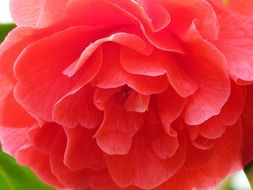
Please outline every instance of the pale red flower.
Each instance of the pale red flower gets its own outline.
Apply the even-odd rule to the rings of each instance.
[[[252,13],[253,1],[249,0],[241,1],[231,0],[228,4],[217,0],[10,0],[12,13],[17,26],[7,37],[1,46],[0,55],[0,110],[1,140],[4,150],[16,158],[19,163],[30,167],[43,181],[57,189],[86,190],[173,190],[210,189],[216,185],[226,176],[246,165],[253,157],[253,87],[253,17]]]

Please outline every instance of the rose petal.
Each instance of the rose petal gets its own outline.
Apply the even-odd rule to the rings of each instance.
[[[222,138],[216,141],[214,149],[215,153],[214,158],[204,167],[196,169],[191,169],[193,170],[183,168],[169,180],[154,190],[174,189],[187,190],[192,189],[192,187],[199,189],[212,189],[226,177],[228,173],[232,173],[242,167],[240,162],[242,138],[242,127],[240,122],[232,126],[228,127]],[[184,179],[183,184],[182,181],[177,179]],[[227,163],[222,165],[222,168],[220,163]]]
[[[134,91],[131,91],[129,94],[127,99],[124,105],[124,106],[126,110],[126,111],[143,112],[147,111],[149,106],[150,98],[150,96],[145,96],[138,93]]]
[[[15,127],[13,128],[27,127],[31,126],[36,123],[36,122],[32,116],[28,114],[26,110],[19,105],[14,98],[12,93],[13,92],[9,93],[1,103],[0,106],[0,125],[6,127]]]
[[[82,24],[92,26],[100,26],[102,25],[111,27],[116,26],[120,26],[127,25],[136,24],[136,20],[132,17],[125,11],[116,6],[113,6],[110,2],[103,0],[104,1],[98,0],[87,0],[83,1],[77,0],[71,0],[67,3],[66,10],[66,22],[69,22],[77,25]]]
[[[186,103],[186,99],[183,98],[178,95],[172,88],[169,88],[163,93],[155,96],[156,100],[156,105],[159,116],[164,127],[170,136],[171,135],[175,136],[173,129],[171,129],[171,125],[182,113]]]
[[[26,138],[26,134],[28,130],[28,128],[20,128],[18,129],[14,128],[10,128],[0,127],[0,139],[2,147],[2,151],[3,150],[7,153],[15,157],[20,148],[25,147],[29,144]]]
[[[123,68],[128,72],[132,74],[144,75],[153,76],[157,76],[162,75],[166,73],[166,64],[169,64],[169,59],[166,57],[169,56],[160,51],[154,51],[151,55],[147,56],[141,54],[128,48],[121,47],[120,52],[120,62]]]
[[[152,22],[152,29],[154,32],[159,31],[163,29],[167,26],[169,25],[170,21],[170,16],[168,12],[160,3],[155,1],[139,0],[138,2],[142,5],[146,13],[150,18]]]
[[[88,168],[89,169],[96,170],[100,170],[105,168],[105,164],[104,159],[102,152],[98,147],[94,138],[92,138],[95,132],[94,130],[89,130],[79,126],[80,127],[72,128],[64,128],[67,138],[67,144],[64,156],[64,164],[72,171]]]
[[[66,6],[69,0],[57,0],[57,2],[49,0],[44,0],[40,7],[40,10],[36,24],[36,27],[42,28],[55,24],[63,19],[65,15],[64,16]],[[23,14],[27,14],[27,12],[23,13]]]
[[[252,48],[253,44],[253,36],[251,31],[253,30],[253,17],[246,16],[234,14],[230,14],[219,10],[217,12],[219,20],[220,26],[220,35],[219,40],[214,43],[223,53],[225,55],[228,62],[229,73],[236,82],[240,84],[240,80],[248,82],[253,82],[253,52]]]
[[[97,109],[93,103],[93,101],[94,89],[88,85],[87,85],[74,94],[68,96],[59,102],[54,106],[53,113],[53,120],[59,124],[66,127],[75,127],[80,124],[81,125],[87,128],[94,128],[98,126],[101,122],[102,118],[102,113]]]
[[[123,69],[119,63],[119,47],[114,44],[109,44],[103,47],[104,52],[103,63],[102,67],[100,71],[94,79],[93,78],[92,84],[95,85],[100,88],[115,88],[120,87],[126,84],[130,87],[135,90],[139,93],[143,95],[147,95],[159,93],[163,92],[168,86],[168,82],[165,76],[150,77],[142,75],[133,75],[126,72]],[[110,68],[109,70],[107,69]]]
[[[104,115],[104,119],[95,136],[98,146],[105,152],[110,155],[115,154],[126,154],[131,147],[132,143],[132,138],[139,130],[143,123],[143,117],[141,113],[125,111],[123,106],[119,98],[121,97],[114,97],[106,102],[105,106]]]
[[[103,43],[110,42],[114,42],[123,46],[126,46],[140,53],[145,54],[149,54],[152,50],[152,46],[146,43],[143,39],[138,36],[134,34],[119,32],[115,33],[108,37],[104,38],[102,38],[89,45],[82,53],[78,61],[73,64],[72,63],[69,67],[64,70],[64,74],[69,75],[67,76],[72,76],[84,65],[87,60],[97,48],[99,48]]]
[[[122,92],[122,87],[120,88],[104,89],[100,88],[96,88],[95,91],[93,99],[95,106],[100,110],[104,110],[105,108],[105,103],[114,95],[120,92]]]
[[[50,153],[52,147],[52,143],[54,142],[55,137],[57,134],[59,130],[60,126],[53,123],[45,123],[42,127],[36,126],[29,128],[29,130],[27,134],[27,137],[32,145],[40,152],[44,154],[49,154],[49,151]]]
[[[62,188],[64,187],[56,178],[52,173],[50,168],[48,155],[46,155],[38,151],[35,150],[37,149],[30,147],[26,148],[25,148],[19,151],[16,158],[20,165],[21,164],[26,165],[30,167],[38,176],[39,178],[48,184],[53,186],[57,188]]]
[[[185,169],[195,169],[199,168],[204,167],[208,164],[209,164],[211,160],[212,160],[214,156],[215,150],[214,148],[210,148],[206,150],[200,149],[195,146],[191,145],[191,142],[188,143],[188,148],[186,160],[184,166]]]
[[[226,11],[226,12],[230,12],[234,14],[243,14],[248,16],[252,16],[253,8],[253,1],[251,0],[244,1],[240,0],[230,0],[226,2],[225,1],[215,0],[210,0],[211,3],[217,7],[219,8],[217,9],[222,9]]]
[[[169,158],[175,155],[177,150],[178,150],[179,146],[178,140],[176,136],[172,136],[165,132],[162,125],[160,124],[153,124],[149,123],[151,124],[146,124],[147,129],[152,139],[152,147],[154,151],[160,158],[165,159]]]
[[[51,120],[51,112],[54,104],[76,86],[79,88],[84,85],[86,81],[79,82],[82,78],[81,72],[71,79],[61,73],[65,68],[79,56],[85,46],[91,38],[85,42],[82,35],[90,32],[91,29],[84,26],[76,26],[78,27],[73,27],[45,38],[33,43],[29,47],[25,48],[16,63],[15,68],[15,72],[18,82],[15,88],[15,97],[20,104],[28,111],[49,121]]]
[[[189,44],[187,54],[187,60],[181,60],[185,67],[188,72],[197,83],[199,87],[195,94],[189,98],[185,111],[184,115],[184,119],[187,124],[192,125],[197,125],[202,123],[211,117],[220,113],[221,109],[228,99],[230,92],[230,82],[226,70],[226,63],[224,55],[214,46],[210,43],[206,41],[200,39],[193,21],[193,25],[189,29],[193,35],[189,36],[185,39]]]
[[[12,15],[13,18],[16,24],[20,26],[24,25],[28,25],[32,26],[36,24],[40,14],[41,8],[42,5],[44,1],[42,0],[10,0],[10,7]]]
[[[238,86],[233,83],[232,84],[231,93],[229,98],[228,100],[222,109],[219,115],[213,117],[208,120],[201,125],[200,126],[199,131],[201,135],[207,138],[211,139],[215,139],[219,137],[224,133],[226,125],[227,126],[234,125],[237,121],[242,113],[245,102],[245,90],[241,87]]]
[[[93,173],[92,171],[87,169],[85,170],[78,170],[74,172],[72,172],[65,166],[63,162],[64,158],[64,154],[66,146],[66,136],[63,131],[64,130],[60,130],[56,137],[49,157],[50,161],[50,167],[54,176],[65,186],[63,187],[79,190],[87,190],[92,180]]]
[[[162,159],[158,156],[156,154],[150,146],[150,139],[145,133],[145,131],[140,131],[134,138],[132,147],[127,155],[119,156],[121,155],[115,156],[106,155],[106,161],[108,168],[113,180],[121,187],[126,187],[130,185],[134,185],[142,189],[152,189],[157,186],[164,182],[174,175],[182,165],[185,159],[185,152],[184,145],[181,143],[177,152],[172,158],[166,159]]]

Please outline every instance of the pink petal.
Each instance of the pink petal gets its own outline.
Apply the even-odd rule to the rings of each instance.
[[[55,1],[48,0],[44,0],[41,6],[40,7],[40,13],[37,20],[36,25],[36,27],[47,27],[51,25],[55,24],[63,19],[65,15],[64,16],[66,5],[69,0],[57,0],[57,2]],[[26,14],[27,14],[27,12],[23,13]]]
[[[182,54],[184,54],[184,50],[174,36],[172,32],[168,29],[164,30],[154,33],[151,31],[147,29],[143,29],[143,32],[145,36],[152,45],[161,50]]]
[[[113,180],[121,187],[126,187],[130,185],[134,185],[142,189],[152,189],[157,186],[166,181],[176,173],[182,165],[184,161],[185,157],[185,150],[183,144],[180,143],[180,147],[176,154],[172,157],[168,159],[162,159],[158,156],[156,154],[151,147],[150,143],[150,139],[144,131],[140,131],[134,138],[132,147],[127,155],[122,155],[114,156],[106,155],[106,160],[108,168]]]
[[[105,168],[105,164],[104,159],[102,152],[98,147],[94,138],[92,138],[95,132],[94,130],[89,130],[85,128],[78,126],[80,127],[72,128],[66,128],[64,129],[67,137],[67,144],[64,156],[64,164],[72,171],[88,168],[89,169],[96,170],[100,170]]]
[[[131,91],[129,94],[127,99],[124,105],[124,106],[126,110],[126,111],[143,112],[147,111],[149,106],[150,98],[150,96],[145,96],[138,93],[134,91]]]
[[[18,26],[27,26],[46,27],[56,23],[57,22],[63,18],[64,14],[64,9],[68,0],[58,0],[56,4],[54,1],[46,0],[11,0],[10,3],[10,7],[13,19]]]
[[[173,135],[174,133],[172,128],[171,130],[171,125],[182,113],[186,103],[186,99],[183,98],[178,95],[172,88],[169,88],[163,93],[155,96],[157,109],[159,116],[163,125],[167,132],[169,132],[169,135]]]
[[[171,22],[169,26],[169,29],[175,33],[180,36],[185,32],[187,31],[193,20],[197,20],[197,27],[199,32],[204,39],[215,40],[217,39],[219,34],[219,30],[217,22],[216,13],[213,8],[208,1],[196,0],[176,0],[178,1],[172,0],[160,0],[162,1],[165,8],[167,9],[171,16]]]
[[[157,76],[162,75],[166,73],[166,67],[165,65],[169,63],[168,54],[166,54],[160,51],[155,50],[151,55],[147,56],[141,54],[128,48],[121,47],[120,52],[120,62],[123,68],[128,72],[132,74],[144,75],[153,76]]]
[[[51,150],[55,137],[59,131],[60,126],[54,123],[45,123],[43,126],[39,127],[40,126],[35,126],[29,129],[28,134],[27,132],[27,137],[32,145],[40,152],[44,154],[49,154]]]
[[[15,157],[20,148],[25,147],[29,144],[29,143],[26,138],[26,134],[29,128],[20,128],[18,129],[14,128],[10,128],[0,127],[0,141],[2,146],[2,150],[3,150],[7,153]]]
[[[226,12],[230,12],[234,14],[243,14],[248,16],[252,16],[253,10],[253,1],[251,0],[244,1],[242,0],[229,0],[228,2],[224,2],[219,0],[210,0],[211,3],[217,7],[219,8],[217,9],[222,9],[226,11]]]
[[[152,46],[151,46],[141,38],[138,36],[134,34],[126,33],[122,32],[118,32],[113,34],[108,37],[102,38],[89,45],[82,53],[78,61],[73,64],[70,65],[64,72],[64,74],[66,74],[69,76],[71,76],[84,65],[88,58],[92,55],[94,51],[107,42],[114,42],[123,46],[126,46],[140,53],[145,54],[149,54],[152,50]]]
[[[240,123],[237,123],[236,125],[228,127],[222,138],[218,139],[215,143],[215,148],[214,146],[215,153],[213,159],[207,164],[203,167],[195,169],[184,169],[184,167],[176,174],[169,180],[160,186],[160,187],[153,189],[156,190],[173,189],[188,190],[194,187],[197,189],[212,189],[226,177],[230,173],[232,173],[242,168],[240,161],[241,154],[242,134],[242,127]],[[184,179],[183,183],[178,179]],[[221,166],[221,163],[226,163]]]
[[[0,75],[6,77],[5,81],[6,79],[10,80],[8,81],[14,85],[15,81],[13,71],[13,66],[15,61],[20,54],[27,45],[38,40],[56,30],[58,29],[56,28],[51,28],[47,30],[37,30],[27,27],[16,27],[10,32],[8,34],[4,41],[1,45],[0,54],[0,63],[1,61],[0,68]]]
[[[183,68],[183,67],[180,62],[176,62],[175,60],[171,59],[170,59],[167,71],[167,76],[169,81],[171,85],[178,94],[183,97],[187,97],[191,95],[196,92],[198,88],[197,84],[189,74]]]
[[[152,30],[154,31],[158,31],[163,29],[169,25],[170,21],[170,16],[168,12],[160,3],[155,1],[139,0],[138,2],[142,5],[145,11],[145,13],[147,13],[150,18],[152,22]]]
[[[210,148],[205,150],[201,149],[198,148],[190,144],[192,143],[190,142],[189,141],[187,155],[186,160],[184,166],[185,169],[195,169],[204,167],[210,163],[214,156],[215,150],[214,148]]]
[[[160,30],[166,27],[170,21],[169,18],[169,14],[165,8],[161,5],[157,5],[157,2],[152,5],[152,1],[150,6],[150,2],[146,3],[145,4],[152,8],[153,10],[148,11],[150,16],[153,17],[153,23],[139,2],[122,0],[110,0],[111,4],[121,8],[123,10],[127,11],[129,15],[130,15],[138,21],[143,33],[150,43],[152,44],[159,49],[170,51],[174,52],[183,53],[182,46],[181,48],[178,42],[177,42],[173,36],[173,34],[169,35],[168,36],[168,31]],[[163,17],[161,23],[159,23],[155,17],[159,18]],[[158,32],[153,32],[155,31],[160,31]],[[153,11],[156,10],[155,12]]]
[[[105,108],[105,103],[114,95],[123,91],[122,90],[123,87],[119,87],[121,88],[104,89],[100,88],[96,88],[93,99],[95,106],[100,110],[104,110]]]
[[[139,130],[143,123],[143,117],[141,113],[125,111],[121,101],[119,97],[115,96],[106,102],[105,106],[104,115],[104,119],[95,136],[98,145],[102,150],[108,154],[126,154],[131,147],[132,143],[132,138]]]
[[[103,63],[101,70],[99,72],[92,82],[93,85],[95,85],[100,88],[115,88],[120,87],[126,84],[130,87],[138,92],[143,95],[149,95],[151,94],[163,92],[168,86],[168,82],[165,76],[150,77],[142,75],[134,75],[130,74],[123,70],[123,69],[120,64],[119,55],[119,51],[118,47],[114,44],[107,44],[107,45],[103,47],[104,52]],[[110,68],[109,70],[107,69]]]
[[[37,21],[39,17],[42,5],[44,1],[42,0],[10,0],[10,7],[12,15],[13,18],[16,24],[20,26],[29,25],[31,26],[36,25]]]
[[[16,158],[19,163],[30,167],[38,176],[41,180],[54,187],[58,188],[62,188],[64,187],[56,178],[52,173],[50,168],[48,155],[46,155],[38,151],[34,148],[30,147],[26,148],[25,148],[19,151]]]
[[[253,36],[252,32],[253,28],[253,17],[234,14],[229,13],[217,10],[220,26],[220,35],[219,40],[215,43],[217,46],[227,58],[228,64],[229,73],[236,82],[240,84],[240,80],[247,82],[253,82],[253,52],[252,48],[253,44]]]
[[[105,190],[103,189],[108,190],[140,190],[139,188],[132,186],[124,188],[122,188],[118,186],[113,182],[109,173],[107,172],[109,171],[102,171],[104,172],[100,172],[97,176],[96,174],[94,182],[91,186],[92,186],[92,190]]]
[[[200,134],[205,137],[211,139],[215,139],[219,137],[224,133],[226,125],[227,126],[234,125],[240,117],[244,107],[245,101],[245,92],[244,88],[238,86],[233,83],[232,82],[231,94],[228,100],[222,109],[219,115],[213,117],[202,124],[199,129]]]
[[[200,39],[195,27],[194,22],[189,31],[191,31],[193,35],[189,36],[185,39],[189,44],[186,59],[179,58],[182,62],[188,72],[197,83],[198,83],[199,87],[195,94],[190,97],[187,104],[184,115],[184,119],[187,124],[192,125],[197,125],[202,123],[211,117],[220,113],[221,109],[228,99],[230,94],[230,82],[226,70],[226,64],[224,56],[212,44],[206,41]]]
[[[66,21],[64,22],[69,22],[77,25],[82,24],[92,26],[107,26],[111,27],[116,26],[122,26],[127,25],[136,24],[136,20],[128,14],[125,10],[113,5],[110,1],[92,0],[87,0],[83,1],[77,0],[71,0],[67,3],[66,10]]]
[[[88,85],[87,85],[74,94],[68,96],[59,102],[54,106],[53,113],[53,120],[59,124],[66,127],[75,127],[79,125],[79,124],[87,128],[94,128],[98,126],[101,122],[102,120],[102,113],[97,109],[93,103],[93,101],[94,89]]]
[[[49,158],[50,160],[50,167],[52,171],[52,172],[59,181],[63,184],[65,188],[68,188],[78,190],[86,190],[89,186],[92,180],[93,173],[92,171],[87,169],[85,170],[78,170],[73,172],[68,169],[66,165],[65,166],[63,162],[64,158],[64,154],[66,146],[66,137],[62,129],[57,135],[53,144],[52,150],[51,150]]]
[[[49,37],[44,38],[31,44],[31,45],[24,49],[16,63],[15,68],[15,72],[18,82],[15,89],[15,97],[20,104],[27,110],[32,113],[47,120],[51,121],[51,112],[54,104],[68,92],[73,88],[80,88],[86,81],[79,82],[82,78],[82,73],[80,73],[71,78],[63,75],[62,72],[70,63],[77,59],[77,58],[83,50],[87,42],[83,41],[83,35],[90,32],[90,28],[79,26],[64,30]]]
[[[32,116],[22,107],[17,103],[13,96],[12,92],[10,92],[5,98],[0,105],[0,125],[6,127],[13,127],[17,128],[24,127],[29,127],[36,123],[36,122]]]
[[[150,135],[152,139],[152,147],[154,151],[160,158],[165,159],[169,158],[175,155],[179,147],[178,137],[172,136],[165,132],[162,125],[160,124],[153,124],[149,123],[151,124],[146,124],[146,126]]]

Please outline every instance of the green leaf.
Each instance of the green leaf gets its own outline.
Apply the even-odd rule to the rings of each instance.
[[[253,161],[247,165],[244,169],[244,171],[246,175],[248,180],[252,190],[253,188]]]
[[[16,164],[15,160],[1,151],[0,152],[0,189],[13,190],[51,190],[53,189],[49,187],[44,184],[38,180],[34,174],[27,168]]]
[[[0,24],[0,44],[4,39],[5,37],[8,33],[10,31],[14,28],[15,28],[15,24],[10,23],[8,24]]]

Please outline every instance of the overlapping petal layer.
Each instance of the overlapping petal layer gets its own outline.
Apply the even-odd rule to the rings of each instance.
[[[227,4],[218,0],[95,0],[28,1],[11,0],[11,6],[13,17],[18,27],[10,33],[0,47],[0,139],[4,150],[16,158],[19,163],[29,166],[42,180],[57,189],[82,190],[121,190],[210,189],[220,182],[225,176],[244,166],[253,159],[252,122],[253,40],[251,32],[253,27],[252,0],[246,0],[242,3],[232,0]]]

